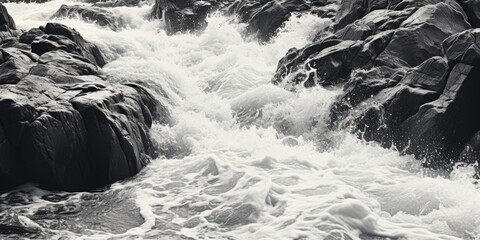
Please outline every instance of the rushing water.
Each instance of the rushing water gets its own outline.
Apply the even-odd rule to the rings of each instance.
[[[270,84],[278,61],[290,47],[301,47],[313,38],[317,31],[328,26],[332,22],[312,16],[292,17],[278,37],[268,44],[260,44],[253,40],[246,40],[241,34],[243,26],[224,16],[211,16],[205,33],[167,36],[160,20],[147,20],[151,5],[137,8],[113,8],[114,13],[123,17],[128,24],[126,29],[116,32],[76,19],[53,20],[76,28],[86,39],[98,43],[111,62],[104,67],[104,73],[111,76],[112,81],[136,81],[150,87],[170,110],[173,120],[170,126],[154,125],[152,133],[165,157],[154,160],[137,176],[93,193],[50,193],[28,185],[1,197],[3,214],[15,216],[23,223],[43,231],[34,237],[101,239],[107,238],[190,239],[467,239],[480,239],[480,193],[472,178],[472,168],[458,168],[447,177],[424,173],[419,162],[408,156],[401,156],[393,149],[385,149],[342,132],[329,132],[325,126],[329,107],[341,90],[318,87],[291,92]],[[56,1],[44,4],[5,4],[20,28],[27,29],[45,24],[64,1]]]

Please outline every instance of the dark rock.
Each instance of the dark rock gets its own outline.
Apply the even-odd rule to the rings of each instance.
[[[51,35],[60,35],[66,37],[72,41],[77,44],[81,54],[92,62],[101,67],[102,67],[107,63],[103,55],[99,49],[96,45],[86,41],[75,29],[72,29],[64,25],[56,23],[47,23],[44,32]]]
[[[459,63],[452,69],[445,88],[441,96],[436,100],[422,106],[417,113],[405,121],[401,125],[401,130],[404,135],[404,139],[408,139],[411,143],[409,148],[405,151],[408,153],[414,153],[417,157],[427,159],[426,165],[433,167],[444,167],[451,164],[451,159],[457,159],[464,148],[480,129],[478,123],[480,120],[480,115],[473,109],[478,109],[479,99],[480,82],[476,80],[480,77],[480,69],[473,66]]]
[[[207,15],[212,8],[212,3],[208,1],[203,1],[183,0],[179,1],[165,0],[156,0],[154,7],[153,6],[151,17],[156,18],[160,18],[163,16],[166,26],[166,30],[168,34],[174,34],[180,32],[192,32],[206,28],[207,24],[206,19]]]
[[[45,26],[6,39],[0,43],[0,192],[27,182],[39,183],[41,187],[58,190],[76,191],[89,190],[133,176],[141,170],[156,153],[149,131],[154,121],[160,120],[165,123],[169,115],[163,112],[168,110],[146,89],[136,84],[115,84],[104,81],[107,77],[102,75],[99,66],[106,64],[103,55],[95,45],[86,41],[77,31],[61,24],[50,23]],[[24,227],[1,222],[0,233],[25,235],[30,233]],[[8,34],[17,30],[6,29]]]
[[[459,3],[465,12],[468,17],[469,22],[472,26],[472,27],[476,28],[480,27],[480,1],[478,0],[458,0]]]
[[[114,15],[110,12],[106,10],[100,8],[83,6],[79,5],[71,5],[73,6],[66,5],[62,5],[58,11],[51,18],[72,18],[79,17],[84,20],[89,22],[93,22],[99,25],[108,27],[114,31],[117,31],[124,27],[124,24],[122,19]]]
[[[453,35],[445,40],[443,43],[443,51],[450,64],[452,66],[458,63],[463,63],[475,66],[480,68],[480,44],[480,29],[471,29],[458,34]]]
[[[30,69],[37,60],[38,56],[29,52],[15,48],[2,48],[0,51],[1,58],[0,61],[0,84],[14,84],[18,83],[21,79],[27,75]]]
[[[150,156],[154,154],[153,146],[149,136],[148,129],[159,114],[156,108],[155,98],[149,95],[147,91],[138,86],[133,87],[124,85],[93,87],[91,83],[60,88],[46,78],[29,75],[12,87],[0,87],[0,121],[5,129],[5,135],[17,155],[29,179],[47,188],[67,190],[86,190],[132,176],[145,166]]]
[[[64,36],[58,35],[44,35],[35,38],[31,45],[32,52],[38,54],[36,55],[41,55],[47,52],[51,51],[62,50],[70,53],[75,52],[79,54],[82,52],[76,43]]]
[[[337,12],[335,19],[335,24],[334,29],[337,30],[341,29],[349,24],[353,23],[354,21],[363,17],[368,13],[368,0],[342,0],[339,10]]]
[[[439,97],[443,90],[449,71],[448,63],[442,57],[434,57],[426,61],[419,66],[409,71],[401,81],[393,87],[386,85],[380,87],[386,88],[367,100],[356,106],[349,117],[353,121],[354,129],[361,133],[366,140],[374,140],[386,144],[390,144],[393,140],[400,148],[400,140],[405,139],[397,137],[403,133],[398,133],[399,126],[407,119],[417,113],[421,105],[434,100]]]
[[[305,11],[310,9],[310,5],[303,0],[294,0],[268,1],[260,2],[249,0],[243,0],[232,6],[231,11],[240,16],[240,19],[248,24],[247,33],[256,36],[261,41],[268,41],[282,25],[285,22],[289,19],[292,12],[296,12]]]
[[[14,21],[12,17],[9,14],[6,8],[0,3],[0,29],[7,29],[16,30],[16,26]]]
[[[246,22],[248,24],[247,33],[256,36],[261,41],[268,41],[282,25],[282,24],[288,20],[292,12],[298,12],[310,10],[310,6],[305,0],[292,0],[270,1],[260,1],[244,0],[238,2],[232,6],[230,11],[238,15],[242,22]]]
[[[285,80],[289,83],[303,83],[307,87],[318,84],[325,85],[335,85],[344,82],[353,70],[358,68],[368,69],[374,66],[385,66],[391,68],[407,68],[414,67],[434,56],[442,55],[442,48],[441,44],[447,37],[470,28],[463,14],[459,12],[457,4],[453,6],[443,3],[421,7],[411,15],[408,11],[400,11],[377,10],[352,24],[337,32],[336,35],[345,39],[366,39],[362,41],[353,42],[349,40],[344,41],[327,39],[308,45],[303,49],[287,53],[286,57],[280,61],[273,82],[277,84]],[[376,18],[377,14],[382,12],[387,14],[382,14],[384,18]]]
[[[44,33],[43,29],[39,28],[33,28],[28,31],[22,34],[19,39],[19,42],[22,43],[30,45],[35,39],[36,38],[41,36],[45,34]]]

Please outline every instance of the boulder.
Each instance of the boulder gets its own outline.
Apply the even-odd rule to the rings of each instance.
[[[159,114],[156,108],[157,104],[154,97],[139,85],[114,85],[95,83],[74,84],[58,86],[52,81],[44,77],[29,75],[15,85],[0,85],[0,122],[4,129],[8,145],[2,146],[5,152],[18,156],[13,167],[3,162],[3,157],[0,171],[11,172],[11,168],[21,170],[22,175],[46,188],[76,191],[90,189],[132,176],[147,164],[150,157],[155,155],[153,145],[150,139],[148,129]],[[15,178],[4,182],[14,186]]]
[[[310,10],[311,6],[304,0],[292,0],[270,1],[260,1],[244,0],[235,2],[230,8],[230,12],[231,12],[239,16],[240,20],[248,24],[247,33],[257,37],[261,41],[268,41],[282,25],[285,22],[290,18],[292,12],[300,12]]]
[[[38,59],[38,56],[28,51],[9,47],[11,48],[1,48],[0,51],[0,85],[5,84],[16,84],[24,77],[28,74],[30,69]]]
[[[81,54],[88,59],[93,63],[101,67],[102,67],[107,63],[103,55],[99,49],[96,45],[87,41],[74,29],[68,27],[64,25],[56,23],[47,23],[44,30],[45,34],[58,35],[66,37],[72,41],[77,45],[80,50]]]
[[[432,5],[427,5],[418,9],[412,14],[407,10],[402,11],[376,10],[334,34],[338,37],[331,37],[306,46],[300,50],[291,50],[284,59],[280,59],[276,74],[272,81],[277,84],[286,80],[287,84],[291,83],[295,84],[302,83],[307,87],[313,86],[317,84],[326,85],[336,85],[340,83],[344,83],[354,69],[369,69],[374,66],[384,66],[395,69],[415,67],[431,57],[442,55],[442,42],[451,35],[467,30],[470,26],[457,5],[450,5],[443,3]],[[380,13],[384,18],[376,18]],[[362,41],[353,41],[348,39],[359,40],[365,39]]]
[[[480,120],[480,115],[476,110],[480,101],[478,93],[480,89],[480,82],[476,80],[480,77],[480,68],[462,63],[459,63],[455,65],[450,73],[446,86],[442,94],[439,98],[420,107],[417,113],[406,120],[400,125],[400,129],[403,134],[403,139],[410,141],[410,146],[405,152],[412,153],[419,158],[427,159],[425,164],[430,167],[440,167],[451,166],[453,162],[452,159],[456,159],[460,160],[460,155],[465,147],[475,139],[475,135],[480,129],[478,123]],[[478,161],[478,155],[475,160]]]
[[[192,32],[202,30],[207,27],[206,17],[213,6],[210,1],[205,1],[183,0],[179,1],[165,0],[156,0],[155,4],[152,10],[151,17],[155,18],[159,18],[163,17],[166,25],[166,30],[168,34],[173,34],[181,32]]]
[[[9,38],[0,43],[0,191],[8,190],[13,187],[28,182],[36,183],[45,188],[55,190],[78,191],[90,190],[136,175],[156,154],[155,145],[150,136],[149,129],[156,120],[165,122],[168,117],[167,109],[146,89],[136,84],[109,83],[102,74],[100,67],[106,63],[98,47],[87,41],[75,30],[61,24],[49,23],[44,27],[36,28]],[[14,227],[6,226],[0,227],[5,231],[16,231]]]
[[[11,29],[12,30],[16,30],[16,26],[14,21],[12,17],[9,14],[6,8],[0,2],[0,29],[3,30]]]
[[[468,17],[468,20],[471,25],[475,28],[479,28],[480,26],[480,0],[458,0],[459,3],[465,12]]]
[[[82,19],[89,22],[93,22],[101,26],[107,27],[115,31],[121,30],[124,26],[123,20],[110,12],[104,9],[79,5],[73,5],[69,6],[64,4],[60,8],[52,17],[52,19],[59,18],[76,18],[80,17]]]

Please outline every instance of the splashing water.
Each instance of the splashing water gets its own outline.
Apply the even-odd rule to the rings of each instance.
[[[292,18],[271,43],[265,44],[243,40],[241,33],[244,26],[220,15],[210,16],[208,28],[201,34],[181,34],[167,37],[161,21],[147,21],[151,6],[133,8],[119,7],[111,10],[128,23],[127,29],[117,32],[75,19],[50,20],[50,16],[66,1],[55,1],[43,4],[5,4],[20,28],[27,29],[55,21],[74,27],[87,39],[98,44],[111,62],[102,69],[115,82],[133,81],[148,86],[170,108],[173,122],[170,126],[154,125],[152,133],[165,157],[154,160],[136,177],[115,184],[102,191],[90,193],[52,193],[28,186],[2,196],[1,208],[8,214],[15,214],[23,223],[43,230],[45,238],[74,238],[91,239],[140,237],[150,239],[480,239],[480,193],[473,181],[471,168],[458,168],[447,178],[424,176],[420,163],[409,156],[400,156],[396,151],[365,142],[343,132],[330,132],[325,125],[329,114],[329,108],[341,90],[318,87],[290,92],[269,83],[278,61],[290,47],[301,47],[310,41],[318,30],[329,26],[331,21],[308,15]]]

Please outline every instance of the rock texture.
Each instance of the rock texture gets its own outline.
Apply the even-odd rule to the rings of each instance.
[[[404,0],[344,0],[340,4],[335,20],[335,25],[331,36],[320,38],[314,42],[300,49],[291,49],[279,62],[277,71],[272,82],[290,89],[320,85],[343,87],[343,92],[331,109],[331,128],[350,129],[364,139],[376,141],[385,146],[394,145],[404,153],[413,154],[418,158],[424,160],[426,166],[449,169],[455,161],[465,161],[472,164],[480,159],[480,113],[476,110],[480,101],[478,97],[479,88],[480,32],[472,27],[478,26],[478,1],[451,1],[429,0],[422,1]]]
[[[31,181],[49,189],[74,191],[91,189],[133,176],[148,163],[149,159],[155,155],[155,147],[149,135],[149,129],[154,121],[164,118],[159,102],[144,88],[135,84],[110,84],[102,76],[100,67],[106,64],[103,55],[97,46],[87,41],[75,30],[57,23],[49,23],[45,26],[25,32],[21,35],[0,42],[0,190],[6,190],[19,184]],[[11,27],[16,25],[0,3],[0,17],[9,21],[6,25]]]
[[[78,5],[62,5],[58,11],[52,16],[52,19],[61,18],[72,18],[79,17],[84,20],[88,22],[93,22],[101,26],[107,27],[115,31],[121,30],[125,25],[122,19],[116,16],[110,12],[104,9],[96,7],[90,7]]]
[[[220,10],[226,13],[237,16],[239,21],[247,24],[246,35],[255,37],[261,41],[269,41],[276,33],[279,28],[295,13],[312,13],[328,17],[333,17],[332,13],[336,0],[315,1],[297,0],[264,0],[260,1],[254,0],[238,0],[232,1],[208,0],[204,1],[194,0],[183,0],[179,1],[167,0],[157,0],[150,15],[154,18],[163,18],[166,24],[168,33],[173,34],[179,32],[190,32],[204,29],[207,25],[206,18],[209,12],[213,10]]]

